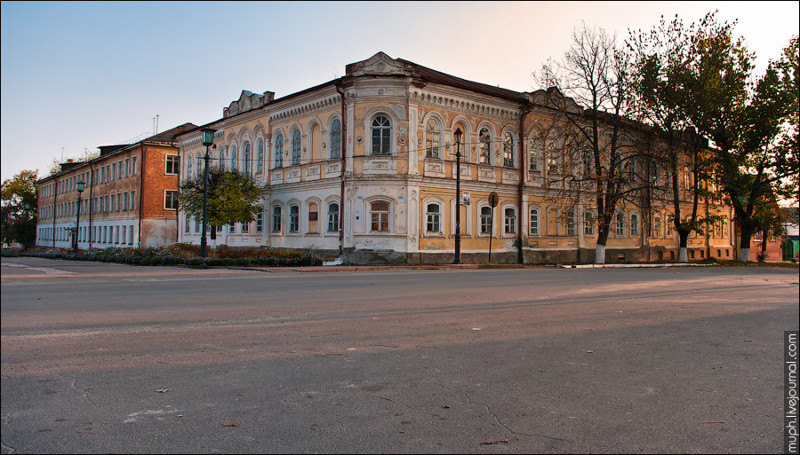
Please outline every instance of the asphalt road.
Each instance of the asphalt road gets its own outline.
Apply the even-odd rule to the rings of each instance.
[[[276,270],[199,270],[15,258],[2,258],[2,453],[310,453],[566,453],[612,452],[773,453],[782,451],[783,332],[798,329],[798,269],[742,268],[430,270],[307,273]]]

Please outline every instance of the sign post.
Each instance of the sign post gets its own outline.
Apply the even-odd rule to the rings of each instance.
[[[494,209],[497,205],[499,200],[499,195],[495,192],[491,192],[489,196],[489,203],[491,207],[490,225],[489,248],[489,254],[488,263],[491,264],[492,239],[493,234],[494,220],[493,221],[494,215]]]

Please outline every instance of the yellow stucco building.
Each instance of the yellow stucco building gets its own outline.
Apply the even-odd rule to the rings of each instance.
[[[487,262],[490,246],[494,263],[593,262],[597,230],[591,200],[566,184],[563,178],[577,167],[564,153],[568,145],[562,124],[548,101],[548,91],[518,92],[462,79],[379,52],[366,60],[347,65],[345,76],[278,99],[271,91],[258,94],[245,91],[223,111],[222,118],[177,137],[181,156],[181,180],[202,178],[204,152],[201,128],[216,129],[210,152],[210,166],[248,173],[267,191],[255,222],[217,228],[216,245],[309,249],[349,263],[452,263],[456,249],[456,207],[460,207],[459,223],[461,262]],[[651,261],[677,259],[678,239],[670,226],[671,206],[642,192],[618,208],[607,244],[606,261]],[[694,259],[731,256],[730,208],[704,200],[700,210],[724,217],[704,235],[690,239],[689,250]],[[179,241],[200,244],[200,221],[179,213]],[[457,204],[456,185],[460,182],[461,204]],[[495,208],[490,203],[492,192],[498,195]],[[455,141],[455,131],[462,132],[461,144]]]

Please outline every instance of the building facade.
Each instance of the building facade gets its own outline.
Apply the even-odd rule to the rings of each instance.
[[[37,247],[75,248],[75,241],[80,249],[115,247],[129,248],[166,246],[177,242],[177,219],[180,161],[175,135],[197,127],[188,123],[130,145],[100,146],[100,157],[84,162],[69,162],[61,165],[61,171],[36,182],[38,197]],[[84,186],[82,191],[78,191],[81,181]]]
[[[255,222],[217,227],[216,245],[309,249],[349,263],[453,263],[458,222],[461,262],[486,262],[505,263],[593,262],[597,215],[590,200],[565,183],[564,177],[578,166],[566,156],[566,128],[549,101],[550,91],[518,92],[469,81],[379,53],[369,59],[348,65],[344,77],[277,99],[272,91],[256,94],[245,91],[223,111],[222,118],[202,127],[215,129],[214,144],[209,148],[210,166],[249,174],[267,191]],[[677,259],[678,239],[672,227],[670,204],[643,193],[619,207],[606,248],[606,261],[651,261]],[[700,209],[720,220],[701,235],[689,239],[690,259],[731,258],[730,208],[710,200],[703,200]],[[201,128],[177,136],[181,157],[182,180],[202,178],[204,159]],[[187,214],[179,214],[179,241],[200,244],[201,222]],[[658,171],[642,164],[642,179],[667,178]],[[455,142],[455,131],[463,133],[460,144]],[[455,197],[459,185],[462,200]]]

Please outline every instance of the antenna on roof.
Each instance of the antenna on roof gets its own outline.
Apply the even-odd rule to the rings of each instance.
[[[158,133],[158,119],[159,115],[157,114],[154,118],[154,130],[153,135],[159,134]]]

